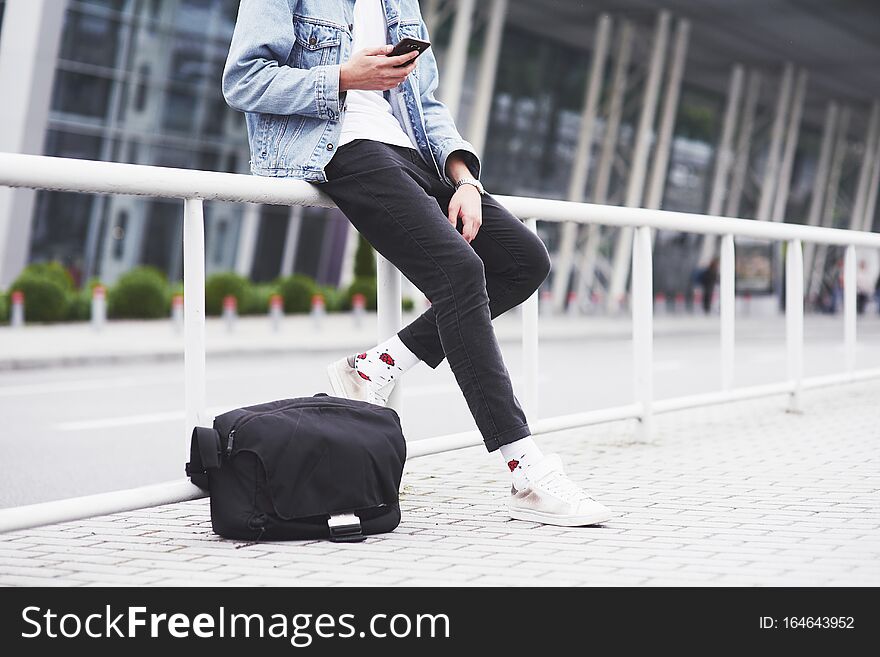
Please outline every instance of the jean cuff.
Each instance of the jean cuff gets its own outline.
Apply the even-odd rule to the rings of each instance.
[[[426,363],[431,369],[436,369],[446,356],[442,354],[438,359],[437,355],[430,352],[420,343],[416,339],[411,333],[408,326],[400,330],[397,335],[406,347],[422,361]]]
[[[487,450],[490,452],[496,451],[503,445],[509,444],[526,437],[530,436],[531,432],[528,424],[524,424],[504,431],[490,438],[484,440]]]

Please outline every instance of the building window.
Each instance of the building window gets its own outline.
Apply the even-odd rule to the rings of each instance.
[[[109,78],[58,69],[53,97],[52,109],[57,112],[95,118],[106,119],[109,108],[112,82]]]
[[[109,68],[113,68],[116,64],[122,26],[121,21],[108,15],[72,10],[66,13],[59,58],[64,60]]]

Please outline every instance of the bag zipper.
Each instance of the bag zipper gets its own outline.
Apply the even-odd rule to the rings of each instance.
[[[307,406],[308,408],[337,407],[347,407],[347,405],[341,402],[331,402],[321,399],[320,403],[314,404],[305,403],[301,400],[271,411],[252,412],[246,415],[241,417],[234,422],[227,435],[226,458],[230,458],[234,445],[234,433],[250,420],[267,415],[273,415],[283,411],[300,406]]]

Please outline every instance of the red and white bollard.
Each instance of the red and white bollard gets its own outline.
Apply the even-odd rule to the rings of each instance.
[[[24,294],[21,290],[16,290],[11,293],[11,306],[10,325],[13,327],[20,327],[24,325],[25,318],[24,303]]]
[[[685,297],[684,293],[676,293],[674,298],[675,300],[675,313],[682,313],[685,308]]]
[[[107,316],[106,293],[106,288],[102,285],[97,285],[92,289],[91,308],[91,324],[94,330],[101,330],[106,323]]]
[[[182,294],[175,294],[172,298],[172,310],[171,317],[173,326],[176,332],[182,332],[184,320],[184,300]]]
[[[355,293],[352,297],[351,301],[352,303],[352,312],[355,326],[360,329],[366,309],[366,298],[364,294],[360,293]]]
[[[657,293],[655,296],[654,308],[654,312],[655,316],[658,315],[666,314],[667,308],[666,295],[663,293]]]
[[[321,328],[322,320],[326,312],[324,296],[321,294],[315,294],[312,296],[311,307],[311,315],[316,329],[317,328]]]
[[[540,290],[539,297],[539,314],[545,315],[550,313],[552,308],[552,290]]]
[[[280,329],[284,313],[283,308],[283,297],[279,294],[274,294],[270,296],[269,303],[269,314],[273,331],[278,332]]]
[[[226,325],[227,331],[231,332],[234,330],[237,317],[237,300],[235,296],[231,295],[226,295],[223,300],[223,316]]]
[[[577,315],[579,312],[578,301],[578,297],[576,291],[570,291],[567,297],[567,303],[566,310],[569,315]]]

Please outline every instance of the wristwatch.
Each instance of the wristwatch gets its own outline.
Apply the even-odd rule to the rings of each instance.
[[[470,177],[463,177],[458,180],[455,184],[456,191],[463,185],[468,184],[476,187],[481,195],[485,195],[486,193],[482,185],[478,179]]]

